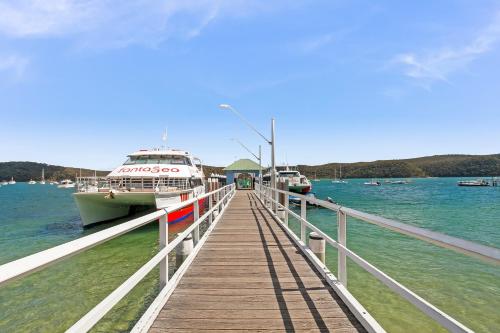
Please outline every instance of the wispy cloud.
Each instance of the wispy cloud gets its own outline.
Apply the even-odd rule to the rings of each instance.
[[[24,75],[26,69],[30,61],[26,58],[21,56],[16,55],[0,56],[0,74],[2,73],[10,77],[15,80],[21,80]]]
[[[270,6],[263,1],[237,0],[114,0],[53,0],[49,1],[31,0],[0,1],[0,34],[10,38],[45,38],[56,37],[65,38],[69,37],[76,38],[81,44],[93,46],[121,47],[133,44],[144,44],[154,46],[172,37],[184,38],[188,39],[198,36],[203,29],[220,17],[225,16],[242,16],[261,11],[269,10]]]
[[[300,50],[305,53],[310,53],[322,48],[326,46],[334,41],[334,34],[332,33],[328,33],[320,35],[310,38],[309,38],[300,42],[299,45]]]
[[[450,76],[455,72],[463,69],[470,63],[483,54],[493,49],[495,44],[500,41],[500,13],[497,13],[492,23],[480,31],[474,39],[460,47],[444,47],[436,50],[418,54],[414,52],[399,54],[395,56],[391,63],[400,66],[403,70],[404,75],[418,81],[424,88],[429,88],[431,83],[438,81],[450,83]]]

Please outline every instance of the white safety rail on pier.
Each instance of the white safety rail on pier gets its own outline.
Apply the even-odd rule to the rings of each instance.
[[[256,184],[256,194],[276,220],[282,223],[287,232],[305,252],[317,268],[323,272],[326,279],[344,301],[351,309],[354,314],[361,313],[357,308],[358,303],[347,290],[347,271],[346,258],[349,258],[392,290],[403,297],[448,330],[452,332],[473,332],[472,330],[439,309],[401,284],[379,269],[362,258],[347,247],[347,216],[428,242],[438,246],[456,251],[474,257],[479,258],[493,264],[500,264],[500,249],[487,246],[424,229],[359,211],[326,201],[295,193]],[[325,265],[311,250],[307,245],[306,236],[308,228],[322,237],[327,243],[338,250],[338,278],[333,275]],[[338,242],[308,221],[306,208],[308,202],[328,209],[337,213],[338,231]],[[300,222],[300,235],[296,235],[288,226],[289,214],[294,217]],[[301,201],[300,210],[300,216],[289,207],[289,196],[299,197]]]
[[[5,264],[0,266],[0,287],[13,280],[40,270],[47,266],[86,250],[145,225],[159,220],[159,231],[160,249],[158,253],[83,317],[67,330],[67,332],[87,332],[93,327],[152,270],[159,265],[160,269],[160,293],[135,327],[139,327],[151,316],[155,316],[155,312],[161,309],[161,302],[175,287],[192,260],[224,213],[228,204],[232,199],[235,193],[235,184],[231,184],[170,207],[163,209],[104,230],[63,244]],[[190,205],[193,205],[193,223],[184,231],[177,236],[172,242],[168,243],[168,214]],[[179,267],[173,276],[169,280],[168,254],[190,234],[193,234],[194,248],[191,254]],[[201,217],[199,203],[203,199],[208,199],[208,209]],[[208,223],[208,228],[200,239],[200,225],[204,222]]]

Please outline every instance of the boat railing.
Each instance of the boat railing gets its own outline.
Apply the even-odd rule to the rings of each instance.
[[[130,192],[161,192],[184,191],[190,190],[192,187],[189,178],[182,177],[124,177],[116,178],[110,177],[78,177],[77,182],[78,192],[108,192],[112,190]]]
[[[346,257],[350,259],[385,285],[414,305],[424,313],[450,331],[455,332],[474,332],[449,315],[439,309],[358,255],[347,247],[347,217],[349,217],[400,233],[438,246],[456,251],[466,255],[482,259],[496,265],[500,264],[500,249],[479,244],[421,228],[409,225],[389,219],[356,210],[313,197],[260,185],[255,183],[255,193],[264,205],[283,226],[286,231],[298,245],[306,249],[306,254],[318,269],[323,272],[327,280],[336,282],[331,284],[348,305],[350,300],[345,298],[348,293],[342,293],[347,287],[347,272]],[[314,231],[330,245],[338,250],[338,264],[337,271],[338,277],[334,276],[325,265],[308,247],[306,236],[307,229]],[[337,213],[337,241],[307,220],[307,203],[326,208]],[[289,214],[300,222],[300,235],[296,235],[288,225]],[[289,198],[292,196],[300,199],[300,214],[289,208]]]
[[[159,240],[160,248],[158,253],[72,326],[66,332],[87,332],[93,327],[150,272],[159,265],[160,273],[160,292],[154,301],[135,326],[133,331],[142,330],[146,325],[150,324],[163,305],[162,302],[173,290],[189,265],[196,255],[205,241],[220,219],[228,204],[233,198],[235,191],[235,185],[231,184],[213,191],[172,206],[106,229],[8,263],[0,266],[0,288],[12,281],[40,270],[52,264],[84,251],[150,223],[159,220]],[[168,214],[193,204],[193,223],[169,243],[168,236]],[[173,275],[169,278],[168,254],[190,234],[193,235],[194,248],[192,252],[178,268]],[[200,216],[200,201],[208,199],[208,208],[204,214]],[[202,237],[200,237],[200,225],[204,222],[208,223],[208,227]]]

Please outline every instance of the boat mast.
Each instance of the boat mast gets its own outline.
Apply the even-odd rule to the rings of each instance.
[[[166,147],[168,136],[167,128],[165,128],[165,132],[162,134],[162,138],[163,144],[162,149],[166,149]]]

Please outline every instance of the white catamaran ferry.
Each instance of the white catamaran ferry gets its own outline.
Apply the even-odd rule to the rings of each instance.
[[[153,149],[151,150],[143,150],[130,154],[126,162],[103,178],[93,177],[82,177],[77,180],[78,190],[74,195],[84,226],[123,217],[145,208],[164,208],[198,196],[205,193],[205,189],[201,161],[185,151],[172,149],[165,150]],[[169,214],[168,219],[169,224],[182,221],[193,213],[193,204]],[[199,201],[201,208],[203,200]]]

